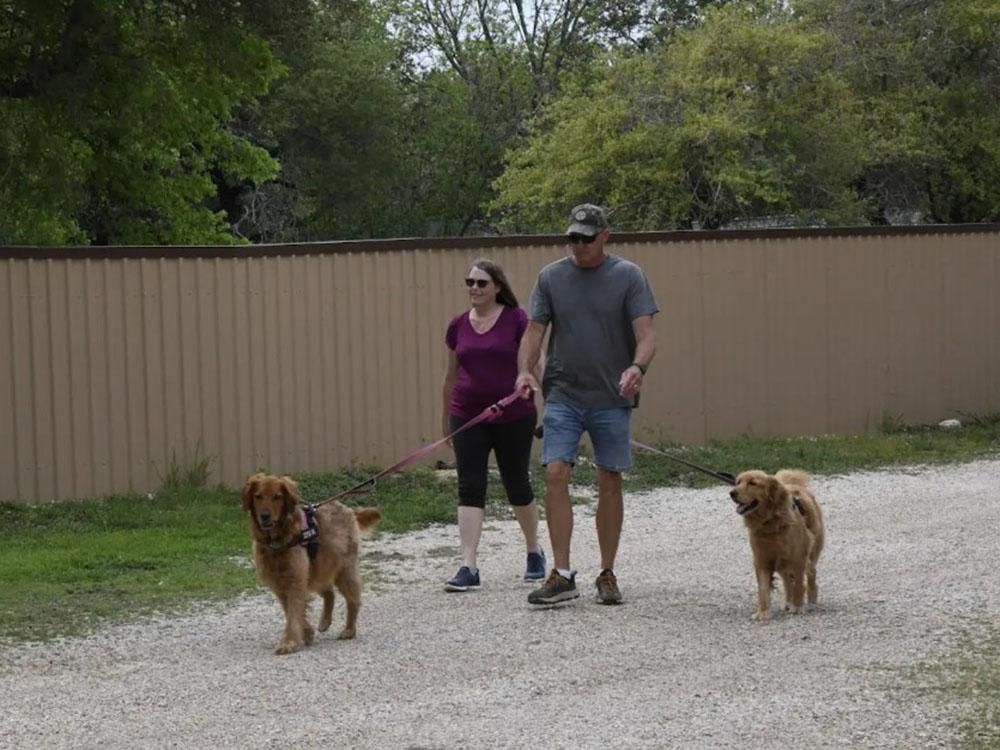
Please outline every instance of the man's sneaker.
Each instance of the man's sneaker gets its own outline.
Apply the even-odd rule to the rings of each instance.
[[[478,571],[473,574],[468,566],[461,566],[455,576],[445,583],[445,590],[452,592],[463,592],[471,590],[476,590],[480,588],[480,577]]]
[[[538,552],[531,552],[527,553],[527,557],[526,570],[523,577],[525,581],[541,580],[545,577],[546,563],[546,557],[544,551],[540,549]]]
[[[579,594],[575,582],[575,572],[568,578],[559,574],[557,570],[553,569],[545,583],[539,588],[527,595],[529,604],[546,605],[553,604],[577,598]]]
[[[613,571],[609,569],[606,569],[601,571],[596,580],[597,596],[599,603],[609,605],[615,605],[622,603],[622,595],[618,587],[616,577]]]

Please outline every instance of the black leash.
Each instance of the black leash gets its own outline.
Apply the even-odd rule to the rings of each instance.
[[[731,486],[735,486],[736,482],[736,477],[732,474],[725,472],[713,470],[688,461],[634,440],[631,440],[632,445],[655,454],[659,455],[676,462],[703,473],[715,479]]]
[[[736,477],[732,474],[725,472],[712,470],[690,462],[634,440],[630,440],[631,444],[639,448],[666,458],[696,470],[731,486],[736,486]],[[544,434],[543,425],[538,425],[534,432],[536,438],[541,439]]]

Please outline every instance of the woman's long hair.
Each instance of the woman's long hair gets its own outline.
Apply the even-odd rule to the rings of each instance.
[[[494,261],[485,258],[481,258],[474,261],[471,265],[488,274],[499,290],[496,298],[499,303],[511,307],[517,307],[518,303],[517,299],[511,288],[504,271],[502,267]]]

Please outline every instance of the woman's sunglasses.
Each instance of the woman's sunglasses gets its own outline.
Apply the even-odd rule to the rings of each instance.
[[[470,288],[476,286],[481,289],[486,287],[490,283],[490,279],[482,279],[466,278],[465,281],[466,286]]]

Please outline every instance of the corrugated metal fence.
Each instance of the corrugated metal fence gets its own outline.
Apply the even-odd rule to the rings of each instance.
[[[558,238],[549,236],[492,239],[404,240],[229,248],[0,248],[0,454],[0,500],[37,501],[156,489],[170,461],[188,462],[197,450],[213,459],[213,479],[234,485],[260,466],[287,473],[335,469],[355,461],[387,464],[439,435],[446,321],[468,304],[462,279],[471,260],[483,254],[503,264],[524,307],[540,266],[566,253]],[[1000,226],[966,226],[911,229],[632,234],[615,236],[609,250],[639,263],[647,272],[662,308],[656,324],[659,355],[649,373],[636,423],[639,435],[695,442],[737,434],[796,435],[865,430],[892,413],[909,422],[935,421],[962,412],[1000,411],[1000,309],[994,295],[1000,281]]]

